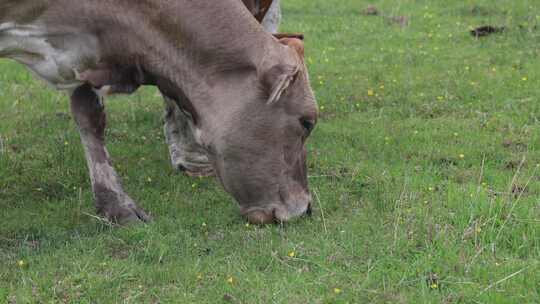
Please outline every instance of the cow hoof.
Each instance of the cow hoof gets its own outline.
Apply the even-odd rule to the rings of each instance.
[[[103,212],[97,211],[102,215],[110,222],[117,225],[124,226],[141,223],[146,223],[151,221],[152,219],[144,210],[134,205],[129,206],[115,206]]]

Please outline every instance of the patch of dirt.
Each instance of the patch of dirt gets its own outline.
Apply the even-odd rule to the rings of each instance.
[[[474,29],[470,31],[471,35],[477,38],[482,37],[484,37],[493,34],[500,33],[504,32],[506,28],[502,26],[498,27],[500,26],[484,25],[486,26],[481,26]]]
[[[380,12],[378,8],[373,5],[369,5],[362,11],[362,15],[367,16],[381,16],[385,19],[387,24],[393,25],[394,24],[398,25],[402,27],[405,27],[409,25],[409,17],[403,16],[386,16]]]
[[[375,16],[379,15],[379,10],[373,5],[369,5],[363,10],[362,14],[368,16]]]

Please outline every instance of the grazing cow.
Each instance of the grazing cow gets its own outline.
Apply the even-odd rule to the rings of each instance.
[[[317,107],[303,59],[303,42],[293,38],[277,39],[265,32],[239,0],[175,0],[101,0],[83,1],[61,0],[1,0],[0,5],[0,56],[13,59],[25,65],[56,88],[68,91],[71,98],[71,111],[79,130],[87,161],[98,213],[115,222],[145,221],[150,218],[124,191],[106,150],[104,134],[106,121],[103,99],[106,94],[134,92],[140,85],[155,85],[167,99],[174,102],[189,118],[189,131],[184,134],[192,140],[224,187],[239,202],[241,214],[254,223],[267,223],[287,220],[310,212],[311,199],[307,182],[305,142],[317,120]]]

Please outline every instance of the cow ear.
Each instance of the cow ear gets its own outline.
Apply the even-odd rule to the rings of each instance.
[[[294,65],[286,64],[279,64],[272,67],[264,76],[264,80],[266,87],[270,88],[270,92],[267,102],[269,105],[273,104],[279,100],[281,96],[286,90],[296,79],[300,71],[301,62],[303,59],[303,44],[301,40],[292,38],[285,38],[278,40],[283,44],[291,47],[295,54],[298,54],[299,58],[294,60],[295,64]]]

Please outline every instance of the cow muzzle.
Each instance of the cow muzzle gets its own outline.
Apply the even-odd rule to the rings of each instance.
[[[250,211],[245,212],[244,215],[250,224],[260,225],[271,224],[279,224],[290,221],[292,218],[311,216],[312,214],[312,206],[311,202],[307,202],[302,209],[291,212],[285,208],[281,207],[281,206],[268,209],[269,210],[262,209],[258,209]]]

